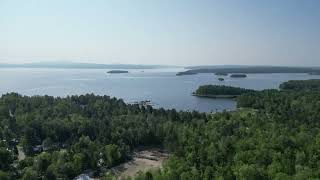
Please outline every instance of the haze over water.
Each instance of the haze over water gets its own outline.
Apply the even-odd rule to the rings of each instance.
[[[107,74],[108,70],[86,69],[31,69],[14,68],[10,69],[1,69],[0,74],[0,93],[3,94],[9,92],[17,92],[24,95],[45,95],[58,96],[77,95],[91,93],[102,95],[108,95],[114,97],[121,98],[127,102],[150,100],[157,108],[162,107],[166,109],[189,110],[195,110],[205,112],[228,110],[232,110],[236,108],[235,101],[227,99],[212,99],[195,97],[191,95],[200,85],[209,84],[228,85],[259,90],[274,88],[278,88],[280,83],[290,80],[317,79],[319,76],[304,74],[248,74],[248,77],[243,79],[236,79],[225,77],[225,81],[220,82],[214,74],[200,74],[189,76],[176,76],[175,74],[183,69],[159,69],[137,70],[128,70],[129,74]]]

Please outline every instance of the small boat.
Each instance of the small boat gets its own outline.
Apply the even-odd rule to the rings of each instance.
[[[219,81],[224,81],[224,78],[218,78]]]

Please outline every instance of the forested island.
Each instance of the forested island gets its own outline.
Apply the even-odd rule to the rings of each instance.
[[[109,71],[106,73],[115,74],[128,73],[128,71],[124,70],[110,70],[112,71]]]
[[[106,180],[112,180],[117,178],[110,169],[115,166],[130,159],[133,150],[142,146],[161,146],[171,154],[161,169],[138,173],[135,177],[129,178],[138,180],[151,179],[163,180],[172,179],[210,180],[215,179],[317,179],[320,175],[320,103],[320,92],[312,89],[306,92],[304,88],[296,88],[289,91],[277,90],[268,90],[245,93],[237,97],[239,110],[234,112],[225,112],[210,114],[159,109],[155,109],[150,106],[130,105],[125,103],[121,100],[107,96],[98,96],[91,94],[61,98],[48,96],[23,96],[15,93],[5,94],[0,99],[0,179],[21,179],[25,180],[36,179],[72,179],[78,175],[89,171],[93,172],[91,176]],[[22,150],[27,157],[20,156]],[[306,81],[304,85],[309,86],[310,81]]]
[[[197,73],[190,71],[186,71],[184,72],[179,72],[176,74],[177,76],[188,75],[193,75],[197,74]]]
[[[254,90],[246,89],[238,87],[227,86],[223,85],[203,85],[199,87],[198,88],[193,94],[195,96],[201,97],[218,98],[235,98],[240,95],[246,93],[250,93],[254,92]]]
[[[211,67],[206,68],[204,66],[200,68],[195,68],[182,72],[177,73],[177,75],[191,75],[201,73],[210,73],[223,74],[228,73],[226,74],[232,73],[249,74],[270,73],[311,73],[315,74],[319,73],[320,75],[320,68],[304,67],[296,67],[266,66],[247,66],[231,67],[209,68]]]
[[[233,74],[229,76],[232,78],[245,78],[248,76],[245,74]]]

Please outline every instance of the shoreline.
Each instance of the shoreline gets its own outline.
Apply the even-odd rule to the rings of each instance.
[[[192,93],[192,96],[200,97],[211,98],[215,98],[230,99],[234,99],[238,97],[240,95],[204,95]]]

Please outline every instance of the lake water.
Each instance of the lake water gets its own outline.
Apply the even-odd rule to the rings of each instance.
[[[258,90],[270,88],[278,88],[280,83],[290,80],[319,79],[320,76],[304,74],[249,74],[247,78],[241,79],[237,79],[226,77],[224,82],[218,81],[217,76],[210,74],[200,74],[188,76],[176,76],[175,74],[184,69],[160,69],[138,70],[129,70],[129,74],[106,74],[108,70],[88,69],[30,69],[14,68],[12,69],[0,69],[0,93],[3,94],[9,92],[17,92],[24,95],[46,95],[58,96],[77,95],[89,93],[93,93],[99,95],[107,95],[121,98],[127,102],[150,100],[157,107],[162,107],[168,109],[174,108],[178,110],[195,110],[203,112],[220,111],[225,109],[232,110],[236,108],[235,101],[227,99],[216,99],[200,98],[192,96],[191,93],[196,90],[199,85],[209,84],[228,85],[254,89]]]

